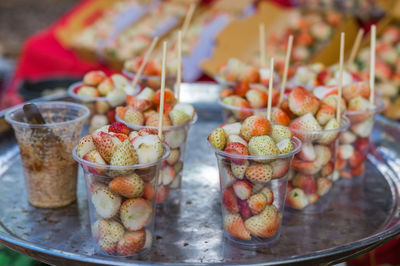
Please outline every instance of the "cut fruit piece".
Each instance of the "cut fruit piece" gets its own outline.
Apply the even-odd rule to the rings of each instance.
[[[149,224],[152,218],[153,214],[153,208],[150,202],[144,199],[140,198],[132,198],[134,199],[129,199],[123,202],[120,209],[120,217],[123,224],[127,229],[131,231],[135,231],[139,230],[143,228]]]
[[[91,196],[91,200],[96,210],[96,212],[100,217],[105,218],[111,218],[117,214],[121,204],[121,197],[117,194],[113,192],[107,187],[100,187],[102,188],[97,188]]]

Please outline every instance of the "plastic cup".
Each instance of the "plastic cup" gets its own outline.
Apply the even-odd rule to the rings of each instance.
[[[91,114],[89,122],[89,132],[92,132],[104,126],[115,122],[115,107],[119,106],[125,103],[126,99],[126,94],[122,94],[117,97],[87,97],[81,96],[76,93],[77,89],[83,85],[83,82],[77,82],[72,84],[71,84],[68,90],[68,94],[74,99],[78,101],[82,104],[89,108]],[[138,87],[136,87],[136,93],[140,91]]]
[[[223,119],[224,123],[228,123],[241,122],[247,118],[253,115],[261,115],[266,116],[267,110],[267,108],[262,108],[258,109],[252,108],[237,107],[235,106],[224,104],[219,98],[218,103],[222,109]]]
[[[43,208],[56,208],[65,206],[76,200],[77,166],[71,155],[73,148],[78,143],[81,136],[83,124],[89,115],[89,111],[85,106],[73,103],[65,102],[41,102],[36,104],[47,124],[27,124],[22,105],[14,108],[6,114],[6,121],[12,125],[19,145],[24,172],[29,201],[33,206]]]
[[[163,130],[163,140],[169,147],[171,151],[171,156],[164,161],[162,165],[161,172],[160,185],[167,191],[167,187],[171,189],[177,189],[181,188],[183,168],[184,164],[184,159],[186,143],[189,130],[192,125],[196,122],[198,118],[196,112],[191,121],[181,125],[173,126],[164,126],[162,130]],[[116,116],[116,120],[120,122],[124,123],[131,129],[138,131],[142,129],[148,129],[152,130],[157,133],[159,127],[137,125],[131,124],[126,122],[117,115]],[[174,157],[178,157],[178,159],[171,158]]]
[[[222,218],[225,238],[233,244],[245,249],[255,249],[265,247],[271,244],[278,239],[282,220],[290,165],[294,155],[301,149],[301,141],[297,138],[293,137],[292,142],[295,148],[292,152],[275,156],[245,156],[229,153],[216,149],[210,144],[216,155],[219,169],[221,193],[222,211]],[[245,173],[247,168],[253,166],[266,167],[273,171],[272,178],[265,182],[259,182],[251,181],[247,178]],[[243,188],[250,188],[251,194],[241,193]]]
[[[141,258],[148,255],[151,248],[154,232],[154,225],[159,174],[162,161],[169,155],[169,148],[164,143],[164,155],[158,160],[151,163],[120,166],[102,165],[83,160],[76,153],[75,147],[72,154],[74,159],[78,162],[83,169],[85,179],[88,198],[90,222],[95,249],[96,253],[109,256]],[[133,178],[138,189],[134,192],[124,189],[122,180],[127,177]]]
[[[365,162],[370,146],[370,138],[374,124],[375,115],[383,109],[383,101],[377,101],[376,107],[366,111],[346,111],[346,115],[350,122],[350,128],[343,133],[340,138],[340,144],[338,152],[336,167],[343,179],[353,179],[361,181],[365,171]]]
[[[326,130],[297,130],[291,129],[292,133],[302,141],[302,148],[300,152],[296,154],[292,162],[292,168],[289,178],[287,199],[286,204],[293,209],[300,210],[305,212],[316,213],[323,211],[329,201],[328,194],[333,184],[339,177],[338,171],[335,171],[336,157],[340,134],[346,130],[350,124],[348,118],[343,116],[340,123],[340,127],[336,129]]]
[[[140,77],[139,82],[142,87],[148,87],[153,89],[154,90],[158,90],[161,86],[161,75],[143,75],[143,73]],[[174,89],[174,85],[176,81],[176,75],[167,75],[165,81],[165,85],[167,88]],[[122,72],[126,76],[133,80],[135,78],[136,74],[128,71],[124,69]]]

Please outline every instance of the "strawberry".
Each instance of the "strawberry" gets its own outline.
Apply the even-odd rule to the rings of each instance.
[[[105,218],[110,218],[114,216],[118,213],[119,208],[121,204],[121,197],[117,194],[113,192],[107,187],[98,187],[91,196],[91,201],[93,204],[96,210],[96,212],[100,217]]]
[[[238,142],[234,143],[230,143],[229,145],[227,145],[224,151],[231,154],[242,155],[246,156],[248,155],[248,151],[247,147],[240,143],[236,143]],[[243,164],[245,163],[245,159],[230,157],[230,159],[233,163],[238,164]]]
[[[354,150],[353,146],[349,144],[343,144],[338,147],[338,156],[340,159],[347,160],[351,158],[353,156]]]
[[[322,167],[318,161],[317,160],[311,161],[303,161],[297,158],[294,158],[292,161],[292,168],[296,171],[306,175],[313,175],[320,171]]]
[[[104,115],[96,114],[91,118],[89,130],[91,132],[100,128],[108,124],[108,120],[106,116]]]
[[[349,158],[349,163],[352,168],[355,168],[362,164],[366,157],[367,156],[358,150],[354,149],[353,155]]]
[[[335,131],[331,132],[322,133],[319,137],[318,141],[321,145],[322,144],[328,145],[334,142],[337,138],[339,134],[339,132]],[[324,130],[331,130],[339,128],[340,126],[336,119],[334,118],[332,118],[332,119],[328,121],[326,125],[324,126]]]
[[[271,122],[278,125],[288,126],[290,122],[290,117],[281,109],[277,107],[273,107],[271,110]]]
[[[110,109],[110,105],[105,101],[96,101],[95,104],[95,112],[99,114],[106,114]]]
[[[121,142],[118,138],[110,134],[106,133],[99,131],[101,132],[96,132],[92,134],[93,141],[95,145],[97,150],[105,161],[109,162],[111,159],[114,153],[122,143]]]
[[[246,228],[240,215],[236,213],[233,214],[228,212],[224,214],[223,221],[223,225],[224,229],[229,235],[233,237],[238,238],[245,240],[250,240],[251,238],[250,234]]]
[[[154,115],[158,115],[159,113],[154,110],[150,110],[143,112],[143,115],[146,122],[150,117],[152,117]],[[166,115],[164,115],[164,118],[168,117],[168,119],[170,118]],[[158,127],[158,124],[157,125]]]
[[[242,120],[252,115],[252,112],[249,110],[247,109],[251,108],[248,102],[244,99],[236,95],[231,95],[233,96],[229,96],[223,99],[223,102],[224,104],[236,107],[241,108],[240,110],[232,110],[232,111],[234,115],[238,120]]]
[[[145,121],[144,122],[144,118],[142,112],[129,108],[128,108],[125,113],[125,115],[123,119],[125,122],[134,125],[143,125]]]
[[[226,136],[225,131],[221,128],[217,128],[210,133],[208,137],[208,140],[212,146],[213,146],[217,149],[222,150],[225,148],[226,142]]]
[[[139,136],[139,132],[141,131],[137,132],[139,131],[134,131],[130,132],[128,137],[131,142],[138,136]]]
[[[339,173],[341,177],[347,179],[351,179],[353,177],[350,171],[348,170],[341,170]]]
[[[287,174],[290,165],[288,160],[282,159],[279,159],[272,161],[270,164],[273,170],[272,179],[280,178],[285,176]]]
[[[280,216],[278,211],[274,205],[267,205],[263,211],[259,214],[251,217],[245,221],[245,226],[248,231],[253,235],[259,237],[270,237],[276,234],[279,228],[280,222]]]
[[[290,190],[287,195],[286,202],[289,206],[295,209],[301,210],[305,208],[309,203],[308,204],[308,199],[305,193],[299,188],[295,188],[291,190]]]
[[[265,184],[261,183],[252,183],[253,187],[252,188],[253,195],[261,192],[261,191],[264,187]]]
[[[325,195],[330,189],[332,185],[332,180],[329,179],[325,177],[319,177],[321,178],[317,178],[317,193],[321,196]]]
[[[317,193],[313,193],[315,194],[307,194],[306,196],[309,204],[312,204],[318,201],[320,197]]]
[[[140,164],[145,163],[149,163],[157,161],[162,156],[163,152],[163,147],[161,142],[157,135],[148,135],[146,136],[139,136],[135,138],[132,142],[133,145],[136,152],[138,156],[138,160]]]
[[[287,97],[286,99],[285,97],[281,103],[280,107],[284,114],[285,113],[289,118],[289,122],[288,120],[287,126],[290,122],[290,119],[293,119],[297,116],[290,110],[289,105]],[[272,114],[271,115],[273,118]],[[273,109],[272,110],[273,112]]]
[[[126,102],[127,106],[135,110],[140,111],[144,111],[148,109],[152,106],[152,102],[150,100],[146,99],[139,99],[139,97],[138,96],[126,95]]]
[[[339,140],[340,138],[340,143],[343,144],[351,144],[356,141],[357,137],[350,131],[344,131],[346,132],[342,132],[342,135],[341,133]]]
[[[239,179],[243,179],[247,168],[249,165],[249,163],[246,159],[243,164],[239,164],[231,163],[231,168],[232,174],[233,174],[235,178]]]
[[[177,103],[169,113],[170,120],[171,119],[173,125],[181,125],[187,123],[192,120],[192,119],[194,115],[194,108],[190,105],[189,104]]]
[[[328,176],[332,174],[334,169],[333,164],[332,162],[328,162],[327,164],[322,167],[321,172],[321,176],[327,177]]]
[[[150,115],[149,115],[147,119],[145,120],[145,124],[146,126],[157,127],[158,129],[159,119],[159,115],[158,113],[154,113]],[[169,116],[164,114],[163,116],[162,125],[163,127],[167,126],[171,126],[172,124],[171,120],[170,120]]]
[[[123,202],[120,209],[120,218],[125,228],[131,231],[139,230],[143,228],[149,224],[152,218],[153,214],[153,208],[150,202],[144,199],[140,198],[132,198],[134,199],[129,199]]]
[[[96,86],[100,84],[106,77],[105,73],[102,71],[90,71],[86,73],[83,78],[83,83],[86,85],[92,86]]]
[[[354,146],[355,149],[365,154],[366,153],[368,152],[369,148],[369,138],[365,137],[367,138],[359,138],[355,141]]]
[[[232,213],[238,213],[239,211],[239,206],[238,206],[236,197],[233,189],[231,188],[233,187],[227,187],[224,192],[222,196],[222,204],[226,210]]]
[[[316,118],[318,122],[321,126],[325,125],[328,121],[335,117],[335,108],[331,106],[322,104],[316,115]]]
[[[345,160],[343,160],[339,158],[337,158],[335,164],[335,169],[338,170],[343,170],[347,165],[347,161]]]
[[[240,134],[241,124],[238,122],[234,123],[231,123],[225,124],[219,127],[222,128],[224,131],[226,136],[234,135],[238,135]]]
[[[119,118],[124,119],[125,113],[126,115],[127,108],[120,106],[118,107],[117,108],[116,106],[115,111]]]
[[[222,89],[219,94],[220,98],[222,99],[228,96],[229,96],[233,95],[233,91],[230,89]]]
[[[284,154],[293,151],[294,147],[290,139],[284,139],[275,145],[278,147],[280,154]]]
[[[77,147],[76,152],[79,157],[83,159],[84,155],[91,151],[96,150],[92,137],[89,134],[81,139],[80,140]]]
[[[170,151],[170,155],[168,156],[166,160],[169,165],[173,165],[178,162],[181,154],[179,149],[171,149]]]
[[[123,104],[125,102],[126,98],[126,94],[124,90],[122,89],[115,89],[111,91],[106,95],[106,99],[108,102],[112,107],[116,107]]]
[[[234,183],[233,188],[234,191],[236,196],[240,199],[244,200],[250,197],[252,193],[252,187],[251,183],[245,180],[239,180]]]
[[[122,238],[124,233],[124,229],[121,224],[115,221],[111,220],[98,220],[93,224],[92,229],[92,233],[94,237],[98,242],[100,248],[107,253],[111,254],[115,253],[118,241]]]
[[[247,100],[252,108],[256,108],[257,109],[262,108],[267,106],[268,96],[268,94],[263,91],[254,89],[250,89],[245,95]]]
[[[144,184],[143,180],[136,174],[134,173],[128,176],[122,176],[114,178],[109,184],[109,188],[114,192],[124,197],[129,198],[141,197],[143,193],[144,189]]]
[[[323,166],[328,163],[331,159],[332,155],[331,156],[331,151],[327,146],[321,145],[315,145],[314,148],[316,155],[317,153],[316,159],[319,163],[322,167]]]
[[[272,138],[268,136],[255,136],[257,137],[252,137],[249,142],[248,147],[249,152],[251,155],[268,156],[274,156],[279,154],[279,149],[276,145]]]
[[[146,234],[144,230],[142,228],[142,230],[131,232],[127,232],[123,235],[122,239],[120,239],[117,245],[117,252],[118,254],[127,256],[135,254],[139,252],[145,245],[146,238]]]
[[[99,188],[104,188],[108,187],[104,184],[100,182],[94,182],[90,184],[90,189],[89,187],[90,194],[92,194]]]
[[[259,214],[263,211],[267,204],[267,198],[262,193],[258,193],[251,196],[248,200],[248,205],[250,208],[253,215],[255,215]]]
[[[240,81],[234,86],[233,91],[234,95],[240,96],[241,97],[245,97],[246,93],[250,90],[249,83],[246,81]]]
[[[329,175],[329,179],[333,182],[335,182],[340,178],[340,174],[338,170],[334,170],[332,175],[330,177]]]
[[[182,145],[185,141],[186,137],[186,132],[184,128],[175,128],[177,129],[172,129],[164,132],[164,136],[165,140],[164,140],[169,147],[173,149],[177,148]],[[158,126],[158,117],[157,119],[157,128]],[[163,120],[166,121],[166,119]]]
[[[251,138],[255,136],[269,135],[271,131],[271,125],[267,118],[260,116],[250,116],[244,120],[241,126],[240,132],[242,136],[246,141],[250,141]]]
[[[174,181],[176,174],[174,168],[168,165],[166,165],[166,166],[162,168],[160,174],[163,186],[164,185],[169,185]]]
[[[352,177],[356,177],[360,176],[364,173],[365,169],[365,165],[363,163],[358,166],[354,168],[351,168],[350,174],[351,172]]]
[[[302,145],[301,149],[297,156],[299,158],[306,161],[314,161],[316,158],[316,153],[314,147],[314,145],[310,142],[303,142]]]
[[[348,110],[351,111],[367,111],[375,107],[366,99],[360,96],[356,96],[358,97],[353,98],[349,101]]]
[[[138,162],[138,157],[133,145],[132,144],[129,140],[130,139],[126,139],[117,149],[114,153],[110,161],[110,165],[118,165],[116,166],[130,165],[137,164]]]
[[[240,143],[246,146],[246,148],[248,144],[247,143],[244,139],[237,135],[229,135],[227,139],[227,144],[238,142],[236,143]]]
[[[344,99],[348,101],[350,101],[358,96],[362,97],[363,98],[368,99],[370,94],[370,90],[368,84],[364,82],[355,82],[343,87],[343,91],[342,91]]]
[[[115,108],[111,108],[113,109],[109,109],[106,114],[106,116],[109,122],[112,123],[116,122],[116,113]]]
[[[149,200],[149,201],[153,201],[155,199],[155,195],[154,186],[150,183],[148,182],[144,182],[143,189],[143,195],[142,193],[143,198]]]
[[[129,135],[130,130],[129,129],[124,123],[120,122],[116,122],[112,124],[111,124],[108,130],[110,132],[125,134],[125,135]]]
[[[111,132],[110,134],[116,136],[122,143],[126,140],[130,138],[127,136],[127,135],[119,133],[115,133]]]
[[[252,182],[255,183],[266,183],[270,181],[272,177],[273,173],[273,171],[272,167],[268,164],[252,163],[246,170],[246,178]]]
[[[250,208],[246,200],[237,199],[238,204],[239,208],[239,212],[241,216],[244,220],[250,217],[251,217],[252,213]]]
[[[145,230],[145,234],[146,234],[145,236],[146,240],[145,238],[145,243],[143,248],[146,249],[150,249],[152,245],[152,234],[150,230],[146,229]]]
[[[329,95],[321,100],[321,104],[323,105],[327,105],[333,107],[336,111],[338,95]],[[344,112],[346,109],[346,105],[344,99],[341,99],[341,103],[340,107],[341,109],[341,113],[345,113]]]
[[[242,75],[243,75],[242,79],[247,82],[251,84],[252,83],[258,83],[260,79],[260,75],[255,67],[251,66],[247,66],[243,72]]]
[[[165,103],[173,103],[175,101],[174,92],[171,90],[167,88],[166,88],[164,92],[164,99]],[[161,94],[161,90],[157,90],[152,99],[153,103],[157,105],[161,104],[160,103]]]
[[[300,174],[298,174],[293,178],[292,183],[292,185],[301,189],[307,194],[313,194],[317,192],[317,185],[315,180],[313,176],[304,175]]]
[[[90,162],[102,165],[106,165],[107,164],[104,160],[100,154],[96,149],[85,154],[82,159]],[[102,167],[92,167],[84,166],[85,169],[86,167],[88,172],[95,174],[101,174],[105,169],[100,168]]]
[[[295,136],[299,138],[304,142],[313,141],[315,138],[315,134],[309,133],[304,131],[310,131],[321,130],[321,127],[317,121],[311,113],[308,113],[292,121],[289,127]]]
[[[138,100],[139,99],[148,100],[148,101],[152,101],[153,98],[155,94],[154,90],[150,89],[152,88],[146,87],[137,95]]]
[[[284,139],[291,139],[292,137],[292,133],[289,129],[288,127],[280,125],[272,125],[270,135],[275,142],[277,143]]]
[[[159,187],[157,191],[157,197],[156,201],[157,203],[161,203],[165,201],[168,197],[169,193],[169,186],[162,185],[160,186]]]
[[[261,191],[260,193],[264,195],[267,200],[267,202],[266,200],[267,205],[271,205],[273,203],[274,199],[274,195],[272,190],[268,187],[264,187]]]
[[[310,92],[304,88],[302,87],[297,87],[291,91],[288,97],[288,102],[290,110],[295,114],[299,116],[306,115],[304,114],[311,113],[313,116],[317,111],[318,109],[321,101]]]
[[[100,95],[96,88],[88,86],[83,86],[81,87],[80,87],[77,93],[77,95],[83,97],[87,97],[92,98],[99,97]]]
[[[352,132],[356,134],[358,136],[362,138],[366,138],[370,136],[371,135],[374,123],[374,121],[373,117],[371,117],[360,123],[354,124],[351,127]]]
[[[318,98],[322,100],[323,99],[331,95],[336,95],[338,92],[338,87],[336,86],[319,86],[314,89],[313,90],[313,94]]]

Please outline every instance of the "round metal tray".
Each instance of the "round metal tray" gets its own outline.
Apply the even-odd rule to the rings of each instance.
[[[70,206],[54,210],[38,209],[28,205],[21,163],[16,142],[11,132],[0,139],[0,242],[11,248],[45,262],[58,265],[99,264],[126,265],[134,263],[139,264],[253,264],[258,265],[295,263],[312,264],[326,264],[340,262],[373,249],[400,233],[399,200],[400,179],[395,172],[400,159],[398,146],[392,144],[398,141],[400,131],[396,125],[379,118],[373,140],[380,145],[369,157],[364,183],[345,184],[344,180],[336,182],[330,194],[331,199],[326,211],[318,214],[305,214],[295,211],[285,211],[281,236],[275,244],[268,248],[256,251],[242,250],[225,241],[222,230],[218,172],[215,156],[207,145],[206,138],[209,132],[220,124],[220,109],[211,103],[218,97],[216,86],[186,85],[183,88],[183,101],[189,93],[192,100],[199,99],[196,104],[199,120],[190,131],[185,162],[182,190],[173,191],[168,201],[158,206],[155,237],[151,257],[143,261],[134,261],[126,259],[115,259],[94,254],[90,232],[87,202],[82,172],[79,177],[78,201]]]

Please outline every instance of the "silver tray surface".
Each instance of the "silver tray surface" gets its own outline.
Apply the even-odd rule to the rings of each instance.
[[[70,206],[54,210],[38,209],[28,204],[18,147],[12,131],[2,135],[0,139],[0,242],[20,252],[45,262],[58,265],[99,264],[120,265],[135,264],[253,264],[257,265],[295,263],[312,264],[330,264],[345,260],[374,248],[400,233],[399,202],[400,179],[396,173],[400,173],[400,129],[398,125],[381,117],[377,118],[373,139],[377,147],[369,156],[367,166],[366,177],[363,182],[350,185],[343,180],[337,182],[330,193],[330,204],[322,214],[306,214],[296,211],[285,211],[280,239],[271,247],[256,251],[240,250],[224,240],[222,230],[218,172],[215,156],[208,146],[206,139],[209,132],[221,124],[222,120],[221,110],[215,103],[218,96],[218,87],[210,84],[185,84],[182,89],[182,100],[194,104],[200,118],[190,131],[185,158],[183,185],[181,190],[172,192],[167,202],[159,205],[157,211],[156,230],[151,259],[146,261],[135,261],[124,259],[115,259],[94,254],[89,227],[88,209],[82,171],[80,172],[78,190],[78,201]]]

